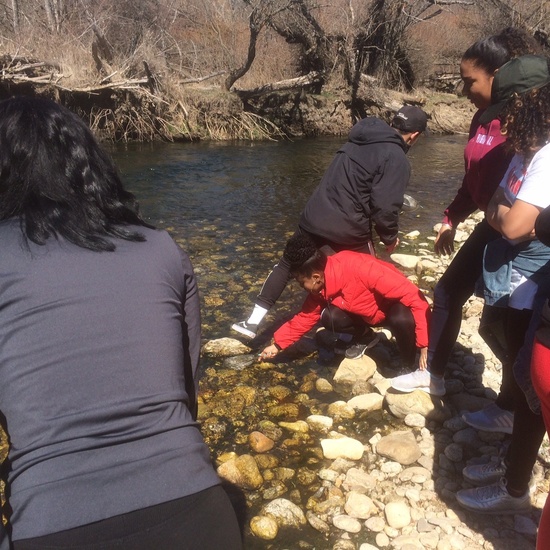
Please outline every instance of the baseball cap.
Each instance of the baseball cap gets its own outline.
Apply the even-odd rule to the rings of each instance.
[[[415,106],[405,105],[398,110],[393,119],[391,125],[396,129],[407,132],[423,132],[426,130],[428,117],[426,113],[421,109]]]
[[[511,60],[506,63],[497,70],[493,80],[491,92],[491,104],[484,112],[479,119],[481,123],[485,124],[497,118],[503,108],[510,99],[516,94],[522,94],[531,90],[542,87],[550,82],[550,75],[548,67],[548,61],[546,57],[537,55],[525,55]]]

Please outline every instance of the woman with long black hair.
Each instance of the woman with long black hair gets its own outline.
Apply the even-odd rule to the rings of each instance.
[[[73,113],[49,100],[20,97],[0,102],[0,417],[9,441],[9,454],[1,469],[6,485],[5,527],[0,520],[0,548],[22,550],[43,548],[206,549],[241,549],[241,541],[236,517],[213,466],[196,422],[197,374],[200,344],[200,315],[197,285],[189,258],[164,231],[157,231],[140,218],[133,195],[124,189],[115,168],[86,125]]]

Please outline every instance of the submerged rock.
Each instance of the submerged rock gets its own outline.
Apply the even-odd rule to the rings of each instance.
[[[262,515],[270,517],[275,520],[279,527],[293,527],[298,528],[306,524],[307,521],[303,511],[295,504],[289,500],[281,498],[277,498],[266,505],[262,508]]]
[[[250,354],[251,348],[247,346],[238,340],[232,338],[224,337],[225,338],[216,339],[206,342],[202,349],[202,354],[218,357],[229,357],[239,355]]]
[[[247,368],[255,363],[257,359],[257,356],[253,354],[247,354],[230,357],[224,359],[223,366],[226,368],[239,371]]]

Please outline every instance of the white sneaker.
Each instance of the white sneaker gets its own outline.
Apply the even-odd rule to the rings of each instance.
[[[391,386],[395,389],[402,392],[408,393],[416,390],[420,390],[435,396],[441,396],[445,395],[445,384],[443,378],[433,376],[429,371],[419,369],[414,372],[396,377],[391,380]]]
[[[501,433],[512,434],[513,429],[514,413],[500,408],[494,402],[481,410],[476,412],[462,414],[462,418],[467,424],[476,429],[489,432],[497,432]]]
[[[258,325],[252,324],[247,323],[246,321],[242,321],[234,324],[231,327],[231,329],[245,336],[250,339],[256,338],[258,327]]]
[[[456,498],[460,505],[466,509],[474,512],[488,514],[515,513],[527,512],[531,509],[530,494],[528,489],[522,497],[514,497],[509,494],[506,488],[506,480],[502,477],[499,481],[487,486],[461,490],[456,493]]]

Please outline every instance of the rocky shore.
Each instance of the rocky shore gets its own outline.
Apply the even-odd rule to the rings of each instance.
[[[477,431],[467,426],[461,417],[461,412],[478,410],[495,398],[500,385],[501,365],[476,332],[483,301],[473,296],[465,307],[461,332],[446,373],[446,395],[441,399],[419,391],[404,395],[390,388],[390,380],[399,365],[390,332],[382,331],[380,343],[359,360],[336,359],[327,365],[318,363],[314,341],[308,336],[278,357],[276,363],[256,362],[255,350],[235,339],[223,338],[205,343],[203,355],[216,364],[207,368],[201,389],[199,416],[203,433],[237,507],[245,530],[245,548],[363,550],[385,549],[488,550],[534,550],[537,527],[548,490],[548,442],[545,438],[534,473],[536,483],[529,514],[486,516],[463,511],[455,500],[456,491],[469,486],[461,474],[466,465],[488,461],[502,450],[510,436]],[[396,254],[391,257],[428,296],[450,259],[433,256],[433,235],[421,243],[415,231],[402,237],[403,248],[414,242],[415,254]],[[464,241],[477,221],[475,215],[460,226],[456,241]]]

